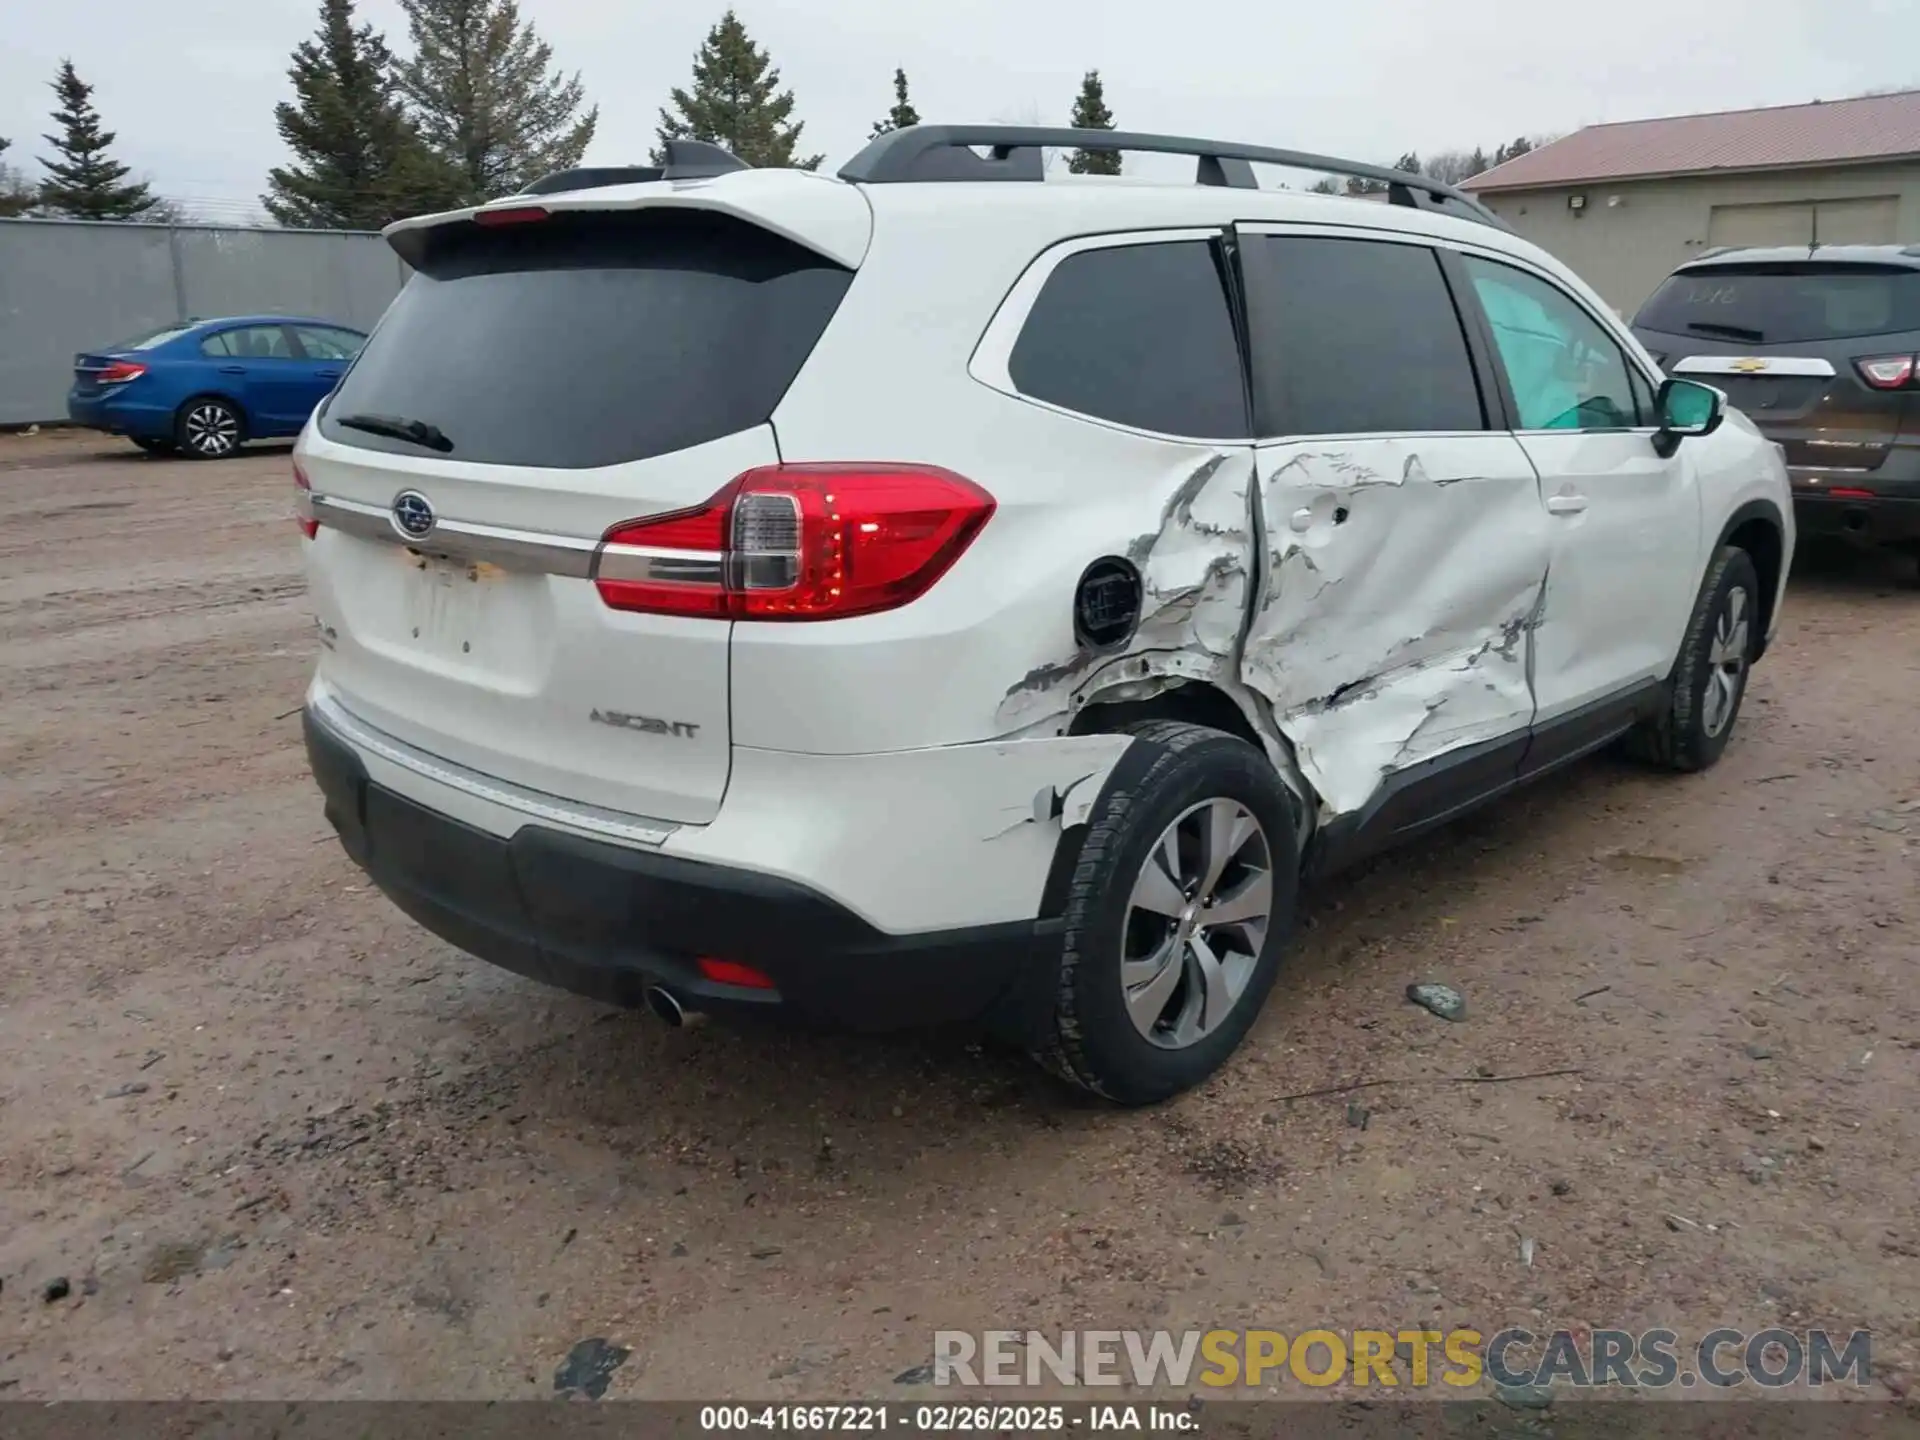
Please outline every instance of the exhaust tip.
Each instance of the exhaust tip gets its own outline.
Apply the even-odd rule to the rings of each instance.
[[[704,1022],[706,1018],[705,1013],[686,1009],[672,992],[662,986],[655,985],[647,988],[644,997],[649,1009],[670,1028],[692,1028]]]
[[[684,1024],[685,1011],[673,994],[663,987],[655,985],[647,987],[644,997],[649,1009],[669,1027],[678,1028]]]

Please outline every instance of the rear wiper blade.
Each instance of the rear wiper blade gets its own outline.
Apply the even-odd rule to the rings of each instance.
[[[454,444],[438,427],[423,421],[401,417],[376,414],[353,414],[334,419],[336,425],[410,442],[443,453],[454,451]]]
[[[1744,327],[1725,325],[1708,322],[1688,322],[1686,328],[1692,332],[1724,336],[1728,338],[1761,344],[1764,340],[1763,332]]]

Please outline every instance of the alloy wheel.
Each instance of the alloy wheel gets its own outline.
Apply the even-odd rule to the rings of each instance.
[[[1274,891],[1271,851],[1261,823],[1242,803],[1218,797],[1189,808],[1162,832],[1143,864],[1130,897],[1123,934],[1120,981],[1128,1012],[1140,1034],[1155,1046],[1184,1049],[1216,1032],[1243,996],[1258,964],[1272,916]]]
[[[187,444],[202,456],[219,457],[231,453],[239,444],[239,426],[237,418],[224,406],[212,403],[194,406],[187,414],[184,428]]]
[[[1717,737],[1730,721],[1744,685],[1748,666],[1750,629],[1747,614],[1749,598],[1745,587],[1735,586],[1729,590],[1724,604],[1715,621],[1714,637],[1709,650],[1709,674],[1703,698],[1702,723],[1707,737]]]

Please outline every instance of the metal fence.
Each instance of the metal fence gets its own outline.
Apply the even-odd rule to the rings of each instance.
[[[189,318],[255,313],[282,313],[328,318],[366,330],[377,320],[406,277],[404,264],[376,234],[41,220],[0,220],[0,425],[63,420],[74,355]]]

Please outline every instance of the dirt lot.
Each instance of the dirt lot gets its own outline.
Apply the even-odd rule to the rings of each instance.
[[[1239,1060],[1208,1089],[1153,1113],[1116,1113],[1077,1102],[1015,1058],[925,1038],[880,1042],[687,1030],[546,991],[450,951],[372,894],[333,843],[304,770],[295,711],[312,663],[284,451],[211,466],[152,460],[107,441],[0,435],[0,1396],[542,1396],[575,1341],[602,1336],[631,1349],[611,1396],[904,1396],[937,1328],[1527,1324],[1872,1328],[1877,1384],[1900,1394],[1920,1372],[1920,1012],[1914,922],[1920,919],[1920,594],[1901,565],[1842,560],[1801,567],[1783,640],[1758,672],[1735,747],[1710,776],[1674,779],[1601,759],[1318,894],[1293,962]],[[1433,978],[1460,988],[1470,1013],[1450,1025],[1406,1003],[1405,985]],[[1386,1082],[1347,1095],[1283,1097],[1355,1080]],[[1580,1073],[1511,1083],[1459,1083],[1567,1068]]]

